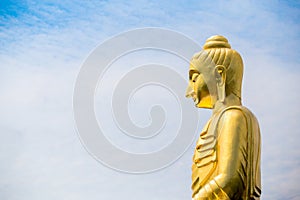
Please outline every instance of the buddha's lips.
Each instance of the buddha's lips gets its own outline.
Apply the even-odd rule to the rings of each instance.
[[[200,99],[196,97],[195,93],[192,97],[194,102],[195,102],[195,106],[196,105],[200,102]]]

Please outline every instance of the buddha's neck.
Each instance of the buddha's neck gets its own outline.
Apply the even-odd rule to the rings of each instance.
[[[241,102],[240,98],[239,98],[235,95],[233,94],[231,94],[227,96],[226,97],[224,101],[225,102],[221,102],[218,100],[215,104],[213,110],[213,114],[217,113],[222,110],[226,108],[226,107],[233,106],[241,106]]]

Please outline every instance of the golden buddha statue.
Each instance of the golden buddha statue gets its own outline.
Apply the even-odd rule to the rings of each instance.
[[[256,118],[248,109],[242,106],[241,101],[241,90],[243,71],[243,62],[239,53],[232,49],[226,38],[217,34],[207,39],[202,51],[194,55],[191,61],[189,73],[189,83],[186,96],[192,97],[195,102],[196,107],[213,109],[213,114],[201,133],[196,145],[193,158],[192,171],[192,188],[193,192],[192,196],[192,200],[217,199],[256,200],[260,199],[261,192],[260,171],[260,129]]]

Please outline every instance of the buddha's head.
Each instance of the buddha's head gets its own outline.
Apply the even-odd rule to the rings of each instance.
[[[186,96],[193,98],[197,107],[206,108],[214,108],[215,103],[218,101],[223,102],[226,97],[232,94],[241,100],[241,90],[243,71],[243,62],[239,53],[232,49],[226,38],[217,34],[207,39],[203,47],[203,50],[193,56],[190,64],[189,77],[189,83]]]

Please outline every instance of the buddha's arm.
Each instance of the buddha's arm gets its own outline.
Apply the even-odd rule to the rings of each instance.
[[[204,199],[213,199],[217,198],[222,199],[234,199],[242,193],[243,189],[243,182],[246,175],[246,161],[247,129],[246,120],[242,112],[239,110],[232,109],[225,112],[221,118],[218,127],[218,142],[217,151],[218,155],[217,168],[217,175],[200,189],[197,200]]]

